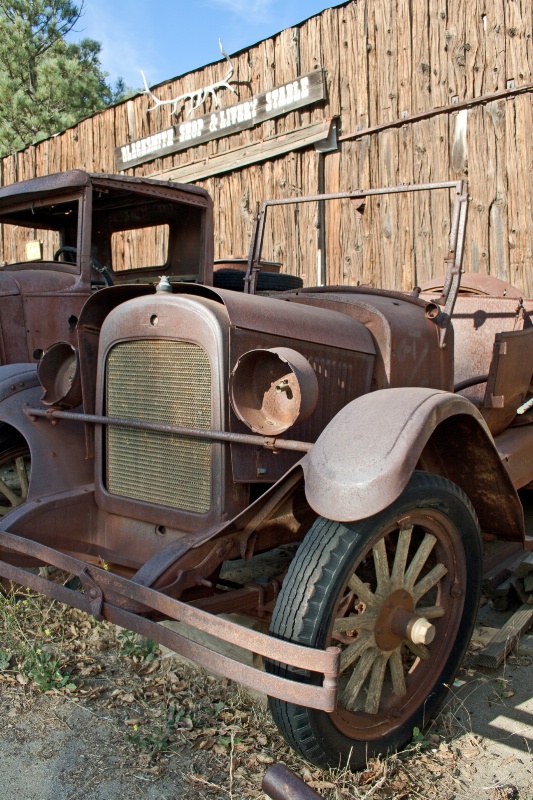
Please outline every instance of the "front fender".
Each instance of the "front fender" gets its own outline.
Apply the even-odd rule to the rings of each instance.
[[[38,379],[36,366],[31,364],[13,364],[0,367],[0,424],[9,425],[21,434],[27,442],[31,456],[32,466],[27,506],[43,497],[75,489],[93,482],[93,462],[86,459],[84,429],[82,424],[67,421],[53,422],[46,419],[29,418],[25,411],[25,407],[38,407],[43,392]],[[21,506],[10,514],[16,514],[23,508]]]
[[[324,517],[338,521],[351,521],[368,517],[388,507],[403,491],[419,461],[429,439],[441,423],[452,417],[468,418],[471,426],[478,434],[476,444],[479,448],[479,438],[493,470],[497,472],[502,493],[506,494],[512,510],[508,515],[508,522],[519,534],[524,525],[520,505],[509,477],[498,456],[489,431],[482,417],[474,405],[462,396],[439,390],[423,388],[399,388],[382,390],[367,394],[353,401],[340,411],[321,434],[313,448],[300,463],[304,471],[306,497],[313,510]],[[460,445],[468,449],[468,441]],[[447,475],[447,469],[437,470]]]
[[[1,403],[27,389],[39,386],[39,381],[37,375],[37,369],[36,365],[24,363],[16,363],[7,365],[0,366],[0,403]]]

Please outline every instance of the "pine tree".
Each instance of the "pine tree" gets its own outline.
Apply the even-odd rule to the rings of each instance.
[[[100,45],[97,41],[85,38],[78,43],[67,43],[65,38],[73,29],[83,12],[83,4],[78,6],[69,0],[15,0],[9,3],[0,0],[0,156],[34,143],[73,124],[81,119],[119,99],[124,86],[119,80],[115,91],[108,85],[99,61]]]

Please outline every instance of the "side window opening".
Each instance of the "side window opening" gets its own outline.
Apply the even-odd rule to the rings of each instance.
[[[79,208],[77,199],[64,201],[56,199],[52,202],[36,201],[3,214],[0,218],[0,262],[4,265],[59,261],[72,265],[76,264],[77,225]],[[64,252],[58,253],[61,248],[68,248]]]

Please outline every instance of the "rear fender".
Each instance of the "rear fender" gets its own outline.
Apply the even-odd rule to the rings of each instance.
[[[353,521],[374,515],[394,502],[406,486],[415,468],[421,468],[447,477],[461,487],[469,497],[478,515],[482,529],[509,538],[522,538],[524,534],[523,511],[509,474],[500,460],[490,433],[481,415],[472,403],[459,395],[433,389],[419,388],[400,388],[382,390],[367,394],[353,401],[340,411],[322,433],[313,448],[300,462],[304,471],[307,502],[319,514],[335,521]]]

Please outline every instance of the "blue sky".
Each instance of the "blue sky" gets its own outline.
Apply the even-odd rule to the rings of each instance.
[[[70,39],[77,40],[88,36],[103,44],[100,58],[103,69],[109,73],[109,82],[114,83],[118,76],[123,77],[127,86],[138,88],[142,86],[141,69],[146,74],[149,85],[154,85],[219,59],[218,39],[221,38],[226,52],[232,53],[299,22],[328,7],[338,4],[338,0],[228,0],[102,0],[84,0],[84,13]]]

